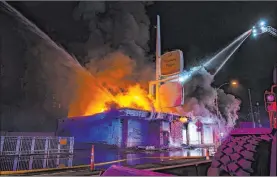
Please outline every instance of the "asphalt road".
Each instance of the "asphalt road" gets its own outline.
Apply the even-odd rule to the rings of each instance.
[[[133,166],[127,166],[132,168],[141,169],[155,171],[160,171],[170,169],[177,169],[181,168],[185,166],[194,166],[197,164],[208,163],[212,161],[210,160],[206,160],[203,156],[202,158],[190,159],[182,159],[166,160],[158,163],[146,164],[141,164]],[[101,172],[101,170],[91,171],[88,166],[83,168],[76,169],[60,170],[56,171],[42,172],[30,174],[31,173],[25,175],[31,176],[29,175],[52,176],[98,176]]]

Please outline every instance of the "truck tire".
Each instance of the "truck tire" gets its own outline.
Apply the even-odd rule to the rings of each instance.
[[[208,171],[208,176],[266,176],[270,176],[270,170],[271,150],[272,142],[276,129],[272,134],[250,135],[233,135],[227,138],[218,149],[213,158],[211,166]]]

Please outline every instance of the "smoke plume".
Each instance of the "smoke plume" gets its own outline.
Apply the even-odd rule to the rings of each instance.
[[[84,46],[87,53],[83,60],[83,64],[90,73],[97,78],[97,83],[107,90],[112,96],[126,92],[130,86],[134,86],[138,83],[142,88],[147,89],[148,87],[148,81],[154,79],[154,64],[149,62],[149,57],[147,57],[149,36],[149,27],[150,23],[145,8],[148,3],[144,2],[105,2],[81,1],[74,10],[74,19],[87,22],[90,34],[87,41]],[[85,105],[83,104],[83,110],[79,112],[74,111],[70,116],[76,116],[81,113],[82,114],[91,105],[99,104],[99,96],[93,96],[89,93],[86,98],[91,100]],[[75,98],[74,105],[80,104],[84,98]],[[100,89],[95,87],[90,92],[95,92],[95,89],[98,90]],[[71,110],[74,109],[75,106],[71,106]]]
[[[95,74],[100,71],[103,76],[102,70],[109,70],[114,74],[112,70],[114,67],[116,72],[118,68],[122,72],[129,72],[127,74],[133,81],[137,81],[138,79],[151,79],[152,75],[143,71],[148,70],[153,70],[147,60],[146,54],[149,50],[148,44],[149,38],[149,27],[150,23],[145,8],[149,3],[145,2],[104,2],[83,1],[78,4],[74,11],[74,18],[77,20],[82,20],[87,22],[90,33],[85,47],[88,55],[85,58],[85,64],[90,71]],[[113,64],[109,66],[111,60]],[[120,77],[124,80],[127,79]],[[127,65],[123,64],[127,63]]]
[[[148,81],[153,79],[154,73],[154,66],[148,60],[149,20],[146,14],[145,8],[148,4],[144,2],[103,2],[83,1],[78,3],[73,13],[75,19],[86,22],[90,33],[87,41],[83,46],[86,51],[86,56],[81,61],[89,72],[85,70],[76,63],[72,64],[74,59],[54,48],[52,43],[38,36],[16,18],[4,13],[0,14],[1,23],[5,24],[0,30],[2,43],[0,53],[5,67],[1,73],[1,128],[14,131],[53,131],[56,127],[56,119],[67,116],[68,112],[74,116],[83,115],[90,106],[96,107],[93,101],[101,101],[114,107],[118,107],[117,103],[111,102],[117,95],[127,91],[129,86],[139,85],[144,88],[148,88]],[[207,116],[215,115],[216,109],[214,101],[217,94],[215,89],[210,86],[214,78],[204,70],[198,70],[185,85],[185,104],[183,112],[192,112],[196,116]],[[231,95],[227,95],[219,89],[219,106],[222,122],[231,126],[237,117],[240,101]]]
[[[236,99],[233,95],[224,93],[224,91],[220,89],[218,91],[214,88],[211,85],[214,79],[212,75],[202,68],[195,72],[188,81],[184,84],[185,96],[185,103],[183,107],[183,111],[187,114],[191,113],[193,116],[197,116],[205,118],[211,118],[221,122],[220,124],[226,125],[232,127],[234,126],[235,122],[238,118],[237,112],[239,111],[240,107],[240,100]],[[217,110],[215,102],[218,93],[218,98],[219,110],[220,114],[218,118],[217,114]]]
[[[232,127],[234,126],[236,121],[238,118],[238,114],[237,114],[240,109],[240,107],[241,101],[238,99],[233,95],[224,93],[224,91],[220,89],[218,91],[218,103],[220,112],[223,118],[225,118],[226,124],[228,126]]]

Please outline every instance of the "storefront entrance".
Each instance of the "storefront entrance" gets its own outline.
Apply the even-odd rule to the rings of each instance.
[[[170,141],[169,140],[169,132],[167,131],[163,131],[163,142],[164,146],[169,146]]]

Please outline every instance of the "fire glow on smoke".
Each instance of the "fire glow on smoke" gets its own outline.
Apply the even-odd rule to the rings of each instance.
[[[221,90],[216,93],[217,90],[212,87],[213,77],[203,69],[193,75],[188,80],[184,86],[184,91],[185,103],[182,107],[170,108],[160,110],[157,104],[147,93],[149,79],[142,74],[151,75],[155,73],[145,65],[143,70],[137,70],[133,60],[119,51],[101,60],[92,60],[96,62],[87,66],[88,71],[82,70],[78,71],[76,76],[77,84],[77,88],[70,106],[68,117],[72,117],[92,115],[98,113],[114,108],[132,108],[150,111],[154,110],[159,112],[172,113],[178,114],[182,116],[187,116],[192,113],[191,117],[198,116],[220,119],[227,125],[233,126],[238,117],[237,112],[239,109],[240,101],[236,99],[233,95],[226,94]],[[216,109],[214,101],[218,93],[219,107],[221,118],[216,117]],[[168,93],[171,95],[177,93]],[[165,99],[171,97],[162,97]],[[167,100],[159,100],[164,102]]]
[[[121,53],[114,53],[108,57],[103,60],[97,61],[97,69],[95,63],[89,63],[88,68],[89,72],[80,71],[77,74],[78,87],[76,91],[75,96],[70,106],[69,113],[69,117],[92,115],[93,114],[98,113],[114,108],[126,107],[131,108],[146,110],[150,111],[156,108],[154,99],[153,99],[148,95],[147,88],[148,80],[142,81],[139,83],[134,81],[135,75],[139,74],[135,71],[135,66],[132,59]],[[152,71],[147,71],[147,67],[145,71],[151,74]],[[140,74],[139,78],[143,78]],[[101,68],[99,73],[99,68]]]
[[[237,113],[240,103],[233,95],[227,94],[220,90],[214,89],[211,85],[214,79],[212,75],[206,71],[202,71],[192,76],[184,86],[185,91],[184,96],[185,101],[184,106],[168,110],[158,110],[155,101],[148,96],[148,82],[154,79],[154,64],[147,55],[149,51],[149,29],[150,23],[145,9],[148,3],[142,2],[131,3],[127,2],[85,2],[80,2],[74,11],[74,16],[77,20],[89,22],[89,27],[90,35],[87,42],[83,47],[87,53],[84,64],[87,70],[78,70],[76,73],[76,90],[69,96],[71,100],[69,108],[68,116],[73,117],[92,114],[101,112],[111,108],[126,107],[147,110],[155,109],[156,111],[171,112],[186,116],[185,114],[190,113],[194,116],[213,117],[216,115],[215,99],[218,94],[219,111],[221,115],[217,119],[222,119],[224,124],[232,124],[238,118]]]

